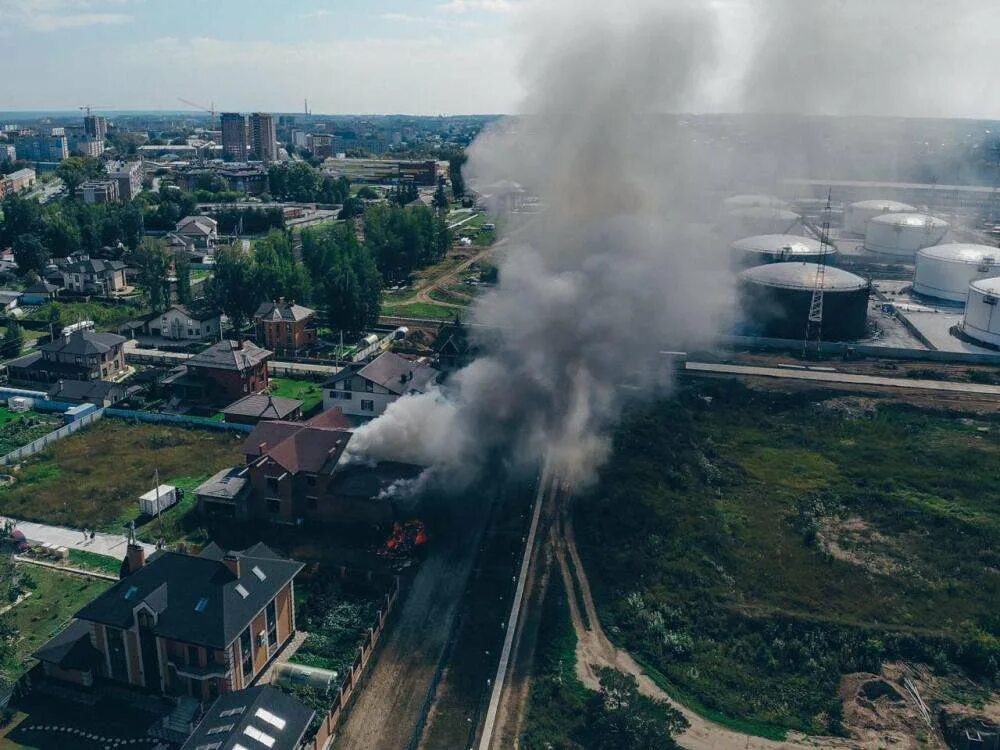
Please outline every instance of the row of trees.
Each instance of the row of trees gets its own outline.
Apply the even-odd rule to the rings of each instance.
[[[137,207],[127,204],[90,205],[75,201],[67,200],[43,206],[33,199],[10,195],[2,203],[3,219],[0,223],[0,246],[11,246],[21,274],[41,273],[51,257],[64,257],[79,250],[97,257],[117,259],[127,250],[133,250],[138,247],[144,231],[143,215]]]
[[[446,223],[426,207],[403,208],[391,205],[376,205],[365,211],[364,224],[365,244],[369,249],[384,280],[389,284],[407,280],[414,271],[437,262],[444,256],[451,244],[452,239]]]
[[[268,170],[269,184],[269,193],[278,200],[301,202],[312,202],[330,204],[343,204],[350,192],[350,181],[343,177],[335,179],[323,174],[306,162],[295,162],[291,164],[278,163],[271,165]]]

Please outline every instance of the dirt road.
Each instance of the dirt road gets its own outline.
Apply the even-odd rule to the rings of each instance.
[[[588,580],[577,550],[571,521],[567,518],[562,520],[562,533],[557,541],[556,556],[567,592],[578,592],[567,597],[573,624],[577,636],[576,665],[578,677],[588,688],[596,690],[600,686],[595,672],[602,667],[611,667],[636,678],[641,692],[649,697],[670,703],[682,713],[690,724],[689,729],[677,739],[678,744],[687,750],[814,750],[818,748],[850,750],[868,750],[869,745],[832,737],[809,737],[791,732],[787,741],[773,741],[736,732],[706,720],[674,701],[645,674],[642,668],[627,652],[614,646],[604,634],[591,593]],[[581,613],[578,601],[582,603],[585,612]],[[584,625],[584,615],[590,627]]]
[[[432,538],[431,553],[422,563],[376,655],[374,663],[332,746],[345,750],[402,750],[409,742],[420,717],[428,691],[444,649],[469,576],[486,514],[471,504],[459,507],[448,528],[439,530]]]

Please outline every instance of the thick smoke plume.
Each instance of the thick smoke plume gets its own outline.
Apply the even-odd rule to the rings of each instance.
[[[773,119],[779,151],[750,153],[738,149],[738,129],[696,127],[675,113],[736,108],[755,113],[844,111],[844,102],[868,104],[879,98],[887,112],[919,103],[907,81],[908,62],[923,39],[904,47],[897,29],[881,38],[865,25],[885,22],[888,5],[900,11],[924,3],[793,0],[766,2],[543,2],[518,20],[526,42],[521,69],[529,93],[521,116],[503,121],[483,134],[471,148],[466,178],[482,193],[509,207],[514,182],[539,199],[536,207],[505,216],[498,287],[479,301],[472,315],[484,354],[438,390],[396,401],[382,417],[356,432],[350,448],[355,454],[430,464],[432,477],[456,482],[472,477],[485,461],[503,460],[530,467],[549,455],[564,476],[585,483],[607,455],[609,430],[630,398],[648,396],[671,385],[661,350],[707,346],[732,317],[735,296],[726,243],[714,230],[721,201],[730,192],[771,190],[792,164],[810,170],[814,147],[784,136],[785,121]],[[875,70],[891,57],[876,84],[884,93],[855,96],[859,55]],[[938,23],[938,35],[955,25],[945,21],[943,4],[928,3],[916,26]],[[877,46],[889,39],[891,51]]]

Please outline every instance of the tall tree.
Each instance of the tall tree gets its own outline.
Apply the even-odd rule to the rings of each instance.
[[[256,285],[254,267],[250,258],[243,253],[241,248],[237,246],[221,247],[216,253],[213,277],[206,284],[206,296],[211,303],[226,314],[238,338],[261,300],[260,292]]]
[[[18,275],[25,276],[30,273],[41,274],[44,270],[49,260],[49,253],[39,237],[34,234],[22,234],[15,239],[12,247],[14,259],[18,266]]]
[[[170,261],[170,256],[163,244],[147,237],[132,255],[132,262],[138,269],[137,283],[142,290],[147,301],[154,312],[162,312],[170,303],[170,283],[169,279]]]
[[[192,299],[191,278],[191,264],[190,260],[185,253],[177,254],[174,259],[176,281],[176,291],[177,301],[182,304],[186,304],[190,303]]]
[[[439,214],[444,212],[449,208],[450,203],[446,194],[443,181],[440,181],[433,196],[432,203]]]
[[[682,715],[667,704],[650,699],[639,692],[636,678],[606,667],[598,671],[600,690],[590,701],[587,720],[589,739],[588,747],[594,750],[617,750],[622,747],[637,750],[666,750],[679,747],[671,736],[684,730],[689,725]]]
[[[11,246],[19,236],[30,233],[41,235],[44,230],[41,207],[36,200],[15,195],[8,195],[2,203],[3,220],[0,224],[0,246]]]
[[[462,174],[462,168],[467,160],[467,156],[464,151],[452,154],[448,158],[449,164],[449,174],[451,182],[453,195],[456,199],[460,199],[464,196],[465,190],[464,178]]]
[[[70,157],[61,161],[56,170],[56,174],[65,184],[70,197],[74,196],[79,185],[88,180],[105,176],[105,170],[100,160],[90,157]]]
[[[3,339],[2,345],[4,356],[13,357],[18,355],[23,347],[24,339],[23,333],[20,325],[14,320],[9,320]]]

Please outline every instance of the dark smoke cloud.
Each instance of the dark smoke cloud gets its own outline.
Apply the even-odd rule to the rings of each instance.
[[[496,334],[483,341],[487,352],[438,391],[397,401],[382,417],[356,432],[350,448],[355,454],[425,463],[432,467],[425,479],[465,480],[498,456],[519,466],[534,466],[545,455],[551,456],[565,475],[585,483],[608,453],[607,435],[628,400],[670,388],[660,351],[708,345],[733,315],[734,292],[726,246],[712,231],[723,196],[747,186],[770,190],[786,168],[810,163],[812,146],[782,134],[783,120],[774,118],[776,150],[748,154],[735,149],[728,135],[708,136],[672,112],[738,108],[757,113],[843,111],[848,104],[904,109],[920,99],[921,87],[909,79],[926,40],[909,40],[895,22],[911,25],[914,2],[808,0],[590,3],[544,2],[519,19],[526,46],[521,69],[528,92],[523,116],[498,123],[471,147],[467,178],[485,193],[514,180],[541,201],[538,213],[508,215],[498,288],[476,303],[473,320]]]

